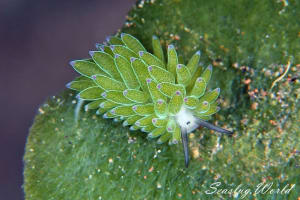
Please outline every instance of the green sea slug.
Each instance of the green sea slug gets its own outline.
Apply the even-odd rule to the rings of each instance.
[[[112,118],[116,121],[123,121],[123,126],[130,126],[130,130],[140,130],[147,133],[149,138],[159,138],[157,142],[162,143],[167,141],[171,144],[176,144],[181,140],[183,145],[186,168],[189,162],[188,147],[188,139],[187,135],[199,127],[203,126],[216,131],[227,134],[232,134],[232,132],[213,125],[205,121],[210,120],[212,115],[219,111],[217,100],[220,92],[219,88],[210,91],[206,91],[207,86],[212,74],[212,67],[210,64],[205,70],[199,66],[200,54],[198,50],[192,57],[187,64],[179,63],[176,51],[173,45],[168,45],[166,59],[159,39],[154,35],[152,39],[153,53],[148,52],[140,42],[134,37],[128,34],[122,33],[120,38],[114,36],[109,38],[107,44],[100,45],[96,45],[98,51],[90,51],[91,59],[77,60],[70,62],[71,66],[82,76],[67,84],[68,88],[79,91],[78,98],[88,102],[85,106],[85,110],[95,109],[98,115],[103,115],[104,118]]]

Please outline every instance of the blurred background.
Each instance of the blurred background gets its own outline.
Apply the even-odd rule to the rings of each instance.
[[[89,50],[95,49],[94,43],[105,41],[105,37],[113,34],[123,25],[127,13],[134,4],[136,0],[45,0],[41,1],[35,0],[0,0],[0,103],[1,107],[0,116],[0,200],[15,200],[24,199],[22,186],[23,182],[23,158],[26,139],[28,132],[38,108],[49,96],[56,95],[65,88],[65,84],[74,78],[76,74],[68,64],[70,60],[88,57]]]

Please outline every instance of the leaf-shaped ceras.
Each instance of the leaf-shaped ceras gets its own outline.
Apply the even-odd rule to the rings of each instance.
[[[223,129],[217,128],[205,121],[219,110],[216,100],[220,92],[219,88],[208,92],[206,91],[208,83],[211,77],[212,69],[211,65],[204,70],[199,66],[200,54],[198,50],[186,64],[179,62],[175,46],[169,45],[165,56],[159,39],[154,35],[152,39],[153,50],[154,54],[148,52],[142,44],[134,37],[128,34],[123,33],[120,37],[112,36],[107,39],[107,44],[97,44],[98,51],[90,51],[91,59],[81,60],[77,60],[70,62],[72,66],[81,76],[66,85],[69,88],[78,91],[77,97],[84,100],[89,103],[85,105],[85,110],[90,110],[95,109],[97,114],[101,115],[105,118],[114,118],[116,121],[123,120],[123,126],[131,126],[130,130],[140,130],[147,133],[150,138],[154,138],[159,137],[158,143],[169,141],[169,144],[175,144],[182,141],[184,146],[186,165],[188,164],[187,135],[201,125],[221,132],[228,133]]]

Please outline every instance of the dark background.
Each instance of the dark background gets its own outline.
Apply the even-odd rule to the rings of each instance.
[[[24,198],[22,186],[23,182],[23,155],[28,131],[33,122],[34,117],[40,104],[44,102],[47,97],[57,94],[64,89],[66,83],[73,79],[77,75],[68,64],[70,60],[88,57],[88,51],[94,49],[95,42],[103,42],[107,36],[115,33],[123,25],[127,13],[134,4],[135,0],[41,0],[0,0],[0,103],[1,107],[0,116],[0,200],[16,200]]]

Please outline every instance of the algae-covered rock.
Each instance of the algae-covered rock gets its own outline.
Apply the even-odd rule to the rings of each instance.
[[[244,199],[297,199],[300,195],[300,152],[299,138],[300,134],[299,84],[300,70],[300,5],[299,1],[288,1],[248,0],[243,1],[215,0],[208,1],[200,0],[157,0],[155,1],[139,1],[130,12],[122,31],[133,35],[139,39],[148,51],[152,51],[151,44],[152,35],[157,35],[160,39],[165,51],[168,44],[174,44],[181,62],[185,63],[198,50],[202,51],[201,60],[203,65],[213,64],[213,75],[210,84],[211,88],[221,87],[221,110],[210,122],[225,128],[232,128],[236,134],[229,138],[203,128],[196,131],[190,135],[191,162],[189,168],[185,168],[181,144],[173,145],[157,144],[155,140],[148,140],[143,132],[132,132],[127,128],[122,127],[121,123],[99,117],[92,111],[85,112],[79,105],[74,93],[68,89],[58,96],[51,98],[40,108],[30,132],[27,143],[25,157],[24,186],[26,199],[161,199],[229,199],[246,197]],[[283,194],[265,189],[266,193],[255,191],[260,183],[273,184],[270,188],[275,189],[287,186]],[[218,189],[222,189],[223,193],[216,193],[210,185],[220,181]],[[243,192],[229,192],[240,186]]]

